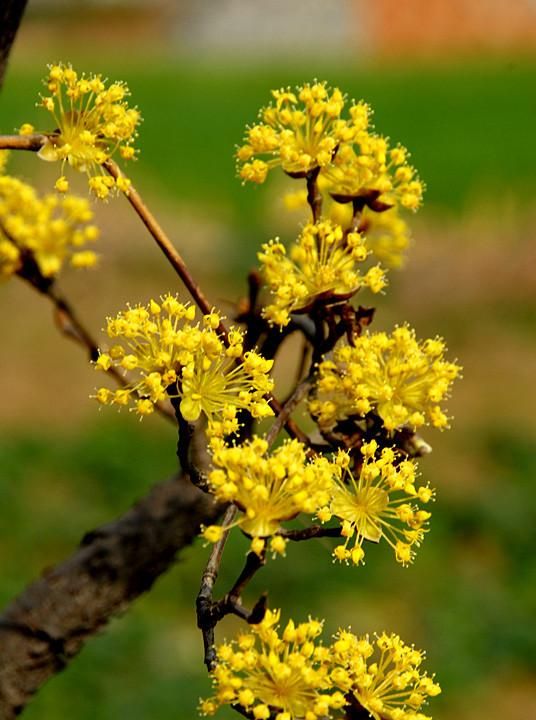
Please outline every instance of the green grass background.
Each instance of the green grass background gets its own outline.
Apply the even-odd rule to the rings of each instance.
[[[98,66],[82,57],[76,65],[126,79],[145,119],[140,135],[141,159],[131,174],[137,184],[168,203],[189,203],[225,225],[233,243],[229,246],[230,276],[252,265],[259,241],[275,233],[266,209],[266,189],[243,187],[234,179],[233,148],[260,106],[268,100],[268,89],[318,76],[373,104],[377,128],[410,147],[414,163],[428,186],[425,215],[438,225],[464,218],[468,208],[482,202],[488,214],[510,201],[522,212],[530,212],[536,188],[534,166],[535,60],[494,58],[436,67],[352,66],[313,61],[302,67],[272,64],[270,68],[198,65],[186,60],[138,64],[99,59]],[[273,605],[298,618],[313,614],[327,617],[326,634],[349,622],[357,632],[389,629],[428,650],[428,667],[437,673],[444,691],[431,707],[434,717],[453,717],[481,694],[536,672],[536,567],[532,559],[536,537],[534,428],[503,421],[499,412],[474,422],[469,435],[451,431],[452,441],[436,433],[432,439],[439,458],[421,463],[425,477],[441,487],[430,533],[410,570],[398,567],[385,546],[371,548],[364,569],[344,569],[331,565],[328,548],[317,542],[289,548],[288,559],[274,561],[256,578],[249,599],[268,587]],[[48,429],[28,422],[11,427],[8,410],[3,411],[0,438],[0,600],[5,603],[43,569],[69,554],[85,531],[116,516],[174,469],[173,431],[156,421],[139,425],[130,415],[92,414],[76,430],[66,424]],[[90,643],[75,662],[41,691],[24,716],[32,720],[56,720],[70,716],[79,720],[163,720],[194,717],[198,697],[211,692],[201,662],[201,645],[192,610],[206,550],[199,544],[182,555],[179,563],[135,606]],[[31,70],[13,65],[0,98],[0,132],[9,132],[26,120],[46,129],[46,114],[33,108],[43,69],[36,64]],[[529,341],[535,305],[503,311],[503,324],[522,317],[515,332]],[[222,572],[222,588],[234,579],[246,545],[235,537]],[[465,485],[458,476],[458,454],[475,459],[479,483]],[[457,307],[443,320],[443,332],[464,335],[464,308]],[[16,157],[14,166],[29,177],[36,159]],[[484,323],[501,310],[491,305],[480,308]],[[0,289],[0,310],[10,315]],[[395,298],[390,314],[399,322]]]

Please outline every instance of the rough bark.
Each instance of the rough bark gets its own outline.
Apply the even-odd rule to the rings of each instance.
[[[30,585],[8,606],[0,617],[0,719],[11,720],[20,714],[35,692],[51,677],[66,667],[82,648],[86,641],[105,626],[111,617],[125,610],[134,599],[151,588],[154,582],[173,562],[178,551],[190,544],[197,534],[201,522],[209,522],[219,512],[208,496],[192,485],[186,475],[154,486],[150,493],[120,518],[85,535],[77,551],[68,559],[52,569]]]
[[[27,0],[2,0],[0,3],[0,88],[2,84],[10,52],[20,23],[27,4]]]

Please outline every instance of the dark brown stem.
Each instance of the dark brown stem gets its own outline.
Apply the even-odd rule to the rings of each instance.
[[[201,579],[200,589],[196,600],[197,624],[203,635],[204,651],[204,661],[208,671],[212,670],[215,662],[214,639],[214,628],[219,618],[214,618],[214,607],[213,596],[214,586],[217,579],[224,549],[228,535],[229,530],[224,530],[220,539],[214,544]],[[227,527],[233,522],[238,509],[232,505],[227,508],[222,521],[222,526]]]
[[[354,198],[352,202],[352,215],[351,232],[358,232],[359,230],[360,221],[363,209],[363,204],[360,199]]]
[[[228,594],[228,597],[239,600],[245,588],[259,569],[265,565],[265,558],[264,553],[260,556],[253,552],[249,552],[243,569],[232,588]]]
[[[209,491],[207,480],[192,457],[192,445],[195,439],[195,427],[184,419],[180,410],[180,398],[175,395],[177,391],[176,385],[171,385],[167,390],[175,415],[178,427],[178,436],[176,454],[182,471],[188,474],[193,484],[205,492]]]
[[[293,541],[302,541],[314,538],[329,537],[340,537],[341,533],[340,527],[326,527],[319,525],[314,525],[303,529],[289,530],[283,530],[278,532],[278,535],[286,539]]]
[[[308,172],[306,176],[307,194],[307,201],[311,209],[313,220],[315,223],[321,218],[322,202],[322,197],[319,191],[317,181],[320,170],[320,167],[316,167]]]
[[[298,385],[290,397],[280,409],[274,422],[270,428],[266,436],[266,440],[271,446],[285,424],[288,428],[290,421],[290,416],[294,410],[308,393],[311,385],[311,380],[308,378]],[[298,428],[300,435],[297,439],[308,445],[310,439]]]

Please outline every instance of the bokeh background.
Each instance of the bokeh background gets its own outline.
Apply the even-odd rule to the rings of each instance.
[[[276,235],[290,240],[301,218],[282,207],[283,180],[273,180],[260,188],[242,188],[234,173],[233,148],[273,88],[319,78],[373,104],[377,129],[408,146],[427,188],[425,207],[414,219],[414,242],[405,272],[391,274],[391,288],[378,302],[377,329],[408,320],[421,336],[438,333],[447,337],[450,353],[466,368],[449,407],[455,418],[450,432],[425,434],[435,451],[422,462],[423,476],[439,489],[431,531],[410,570],[396,566],[387,547],[370,548],[367,565],[357,571],[331,566],[328,548],[318,542],[290,548],[286,561],[277,560],[256,577],[250,597],[269,587],[273,606],[283,605],[287,617],[326,616],[328,633],[347,623],[357,632],[390,629],[428,650],[428,668],[436,671],[444,690],[431,709],[435,718],[464,720],[536,717],[536,609],[535,392],[535,229],[536,3],[532,0],[374,0],[313,0],[89,1],[30,0],[0,99],[0,132],[11,132],[25,121],[48,130],[46,114],[35,107],[47,61],[71,61],[76,67],[127,81],[145,119],[140,134],[141,157],[130,174],[215,302],[228,313],[245,288],[244,273],[255,264],[259,243]],[[0,286],[0,600],[4,605],[32,578],[70,553],[85,531],[122,513],[156,481],[174,472],[174,432],[156,416],[139,424],[131,414],[99,409],[88,399],[96,380],[81,351],[58,334],[45,301],[16,279]],[[198,696],[209,694],[194,617],[194,600],[206,551],[200,544],[188,551],[152,591],[90,644],[68,670],[43,689],[24,715],[30,720],[148,720],[194,718]],[[94,330],[125,304],[178,289],[177,280],[122,199],[94,207],[102,232],[100,270],[87,274],[65,273],[60,286]],[[48,190],[57,172],[33,156],[12,156],[10,169]],[[247,545],[237,537],[222,571],[222,588],[235,577]],[[293,361],[290,347],[280,379]]]

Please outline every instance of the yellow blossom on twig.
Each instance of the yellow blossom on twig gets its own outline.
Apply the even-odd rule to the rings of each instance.
[[[420,668],[425,653],[404,643],[398,635],[383,633],[371,639],[368,635],[357,637],[349,631],[341,630],[336,636],[331,648],[334,667],[330,677],[348,699],[352,698],[369,713],[374,720],[432,720],[429,716],[423,714],[421,710],[430,697],[436,696],[441,693],[441,688],[434,678]]]
[[[351,562],[356,565],[362,562],[365,554],[363,544],[365,540],[375,542],[386,541],[394,551],[397,561],[404,565],[410,563],[414,556],[414,547],[419,546],[423,538],[431,513],[421,509],[417,503],[428,503],[434,496],[434,491],[428,486],[416,487],[416,466],[413,460],[404,459],[391,448],[378,449],[378,444],[374,440],[362,446],[363,461],[357,477],[347,469],[341,478],[335,480],[328,508],[320,510],[319,517],[323,522],[335,517],[341,522],[341,534],[345,539],[344,543],[336,547],[333,553],[335,559],[341,562]],[[348,455],[341,453],[338,459],[343,468],[347,465]]]
[[[29,262],[35,262],[41,275],[46,278],[53,278],[67,261],[75,268],[93,267],[97,261],[97,255],[83,246],[98,239],[99,233],[97,227],[88,223],[94,218],[87,199],[68,195],[61,198],[55,195],[39,196],[33,187],[14,177],[0,174],[0,277],[8,277],[17,272],[24,272],[24,266]]]
[[[319,180],[333,197],[340,202],[359,201],[377,212],[397,205],[414,211],[421,205],[424,186],[412,166],[408,163],[409,153],[402,145],[390,147],[388,139],[375,133],[370,125],[371,108],[363,101],[350,103],[347,117],[342,117],[346,98],[338,88],[330,89],[324,81],[297,87],[293,92],[290,88],[272,91],[275,102],[260,110],[260,122],[247,129],[243,145],[238,148],[236,155],[241,179],[263,184],[270,169],[279,166],[292,177],[304,177],[313,172],[319,173]]]
[[[217,500],[223,502],[233,502],[242,513],[234,523],[254,539],[259,538],[264,539],[277,533],[282,523],[295,517],[300,513],[314,514],[329,502],[334,475],[340,474],[340,467],[321,456],[307,461],[306,447],[296,440],[290,440],[269,454],[267,442],[258,436],[240,445],[227,446],[220,442],[213,444],[213,469],[208,478],[210,488]],[[218,540],[224,527],[211,526],[204,531],[205,539],[214,541]],[[275,553],[283,554],[285,545],[279,541],[270,547]],[[252,549],[262,551],[265,545],[257,543]]]
[[[273,363],[252,351],[243,354],[243,333],[237,329],[231,329],[227,348],[216,330],[220,323],[220,316],[216,312],[203,316],[202,323],[196,322],[195,306],[181,304],[176,297],[168,294],[158,302],[151,300],[147,306],[134,306],[107,320],[107,335],[115,342],[106,353],[102,353],[96,363],[96,368],[106,370],[112,366],[137,376],[130,384],[116,391],[101,387],[94,397],[102,404],[127,405],[133,401],[135,411],[142,416],[154,411],[154,404],[168,397],[180,399],[180,411],[185,420],[193,423],[203,413],[212,424],[213,434],[226,434],[238,429],[236,414],[239,409],[246,409],[255,417],[259,418],[273,414],[264,396],[272,390],[273,382],[269,375]]]
[[[306,312],[316,300],[327,304],[351,297],[363,285],[375,292],[381,291],[386,283],[383,270],[377,265],[362,273],[359,266],[366,260],[368,253],[363,237],[358,232],[344,232],[342,227],[325,219],[314,224],[306,224],[298,239],[291,247],[288,256],[284,245],[277,240],[264,244],[262,250],[258,255],[262,271],[273,296],[273,300],[264,310],[265,317],[273,324],[282,325],[288,324],[292,312]]]
[[[386,138],[373,134],[362,134],[355,142],[343,144],[335,155],[331,164],[322,169],[321,175],[327,183],[327,189],[334,199],[340,202],[360,200],[374,210],[383,210],[393,206],[399,206],[414,211],[421,206],[424,186],[418,177],[414,168],[407,163],[408,151],[401,146],[390,149]]]
[[[329,649],[316,642],[324,623],[313,619],[297,624],[290,620],[281,632],[278,626],[281,611],[268,610],[262,623],[250,626],[249,632],[239,635],[236,640],[219,645],[216,649],[217,662],[211,674],[215,693],[212,698],[201,701],[200,710],[203,715],[212,715],[223,705],[238,705],[256,720],[317,720],[330,716],[332,710],[342,708],[345,704],[344,694],[333,687],[334,683],[330,677],[331,659]]]
[[[303,177],[310,170],[328,165],[341,140],[350,139],[367,127],[369,111],[367,106],[362,103],[350,109],[352,117],[343,121],[340,116],[345,104],[345,97],[338,88],[331,89],[324,81],[297,87],[294,93],[289,88],[271,91],[275,102],[260,110],[261,122],[248,128],[243,144],[237,151],[236,155],[239,165],[239,173],[243,180],[258,183],[263,183],[270,168],[280,165],[288,174]]]
[[[130,93],[125,83],[116,81],[110,84],[99,75],[78,74],[71,66],[60,64],[50,66],[46,83],[49,95],[42,97],[41,104],[54,117],[54,129],[48,136],[48,140],[38,154],[44,161],[62,161],[62,176],[56,183],[56,189],[60,192],[68,191],[68,182],[64,175],[64,167],[66,163],[75,169],[88,175],[90,190],[100,199],[105,199],[115,190],[128,191],[129,180],[122,175],[116,180],[103,172],[101,166],[116,154],[127,160],[135,157],[136,152],[132,144],[137,135],[137,128],[141,119],[139,111],[128,106],[126,99]],[[25,134],[25,125],[20,131]]]
[[[403,267],[405,263],[405,255],[411,241],[410,228],[401,215],[397,206],[378,214],[365,205],[362,211],[357,228],[363,239],[364,245],[369,253],[369,258],[378,261],[385,267],[391,269],[398,269]],[[324,199],[323,211],[324,217],[335,225],[339,225],[346,231],[350,231],[354,222],[351,203],[338,203],[329,196]],[[290,211],[299,211],[308,209],[307,196],[307,190],[303,189],[295,192],[289,192],[284,195],[283,200],[284,207]],[[318,185],[321,190],[325,189],[329,186],[320,176]]]
[[[396,328],[390,335],[384,332],[366,333],[356,338],[353,345],[340,345],[333,351],[333,357],[320,363],[318,378],[309,408],[322,429],[331,430],[338,421],[353,416],[363,416],[370,412],[376,413],[382,420],[385,428],[390,431],[406,426],[415,429],[427,424],[442,429],[448,427],[448,419],[440,404],[448,397],[452,383],[462,370],[460,366],[444,359],[445,345],[441,337],[417,341],[414,330],[406,326]]]

